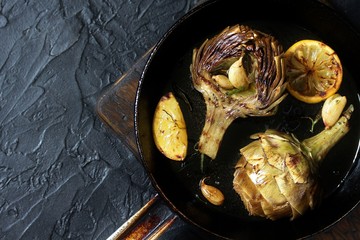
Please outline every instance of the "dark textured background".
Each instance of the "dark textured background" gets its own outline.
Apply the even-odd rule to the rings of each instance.
[[[124,144],[106,130],[94,111],[97,98],[104,87],[114,82],[128,70],[150,47],[154,45],[172,24],[202,0],[52,0],[0,0],[0,239],[105,239],[142,206],[155,193],[141,164]],[[333,5],[346,15],[360,30],[359,3],[355,0],[332,0]],[[162,238],[169,239],[199,236],[180,220]]]

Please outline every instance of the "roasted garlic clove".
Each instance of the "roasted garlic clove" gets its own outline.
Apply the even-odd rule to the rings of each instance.
[[[227,90],[233,89],[234,87],[228,78],[224,75],[218,74],[220,75],[216,75],[212,76],[212,79],[221,87]]]
[[[205,181],[208,178],[203,178],[200,182],[200,188],[201,192],[206,199],[211,203],[214,205],[218,206],[223,204],[225,198],[224,197],[223,193],[217,188],[213,186],[206,184]]]
[[[243,65],[243,57],[240,57],[239,60],[238,60],[231,65],[228,71],[228,78],[232,85],[236,88],[240,89],[244,89],[244,90],[248,88],[249,82],[246,70],[244,66]]]
[[[322,108],[322,116],[323,122],[326,128],[329,128],[333,126],[337,121],[342,113],[347,101],[346,97],[339,94],[334,94],[325,100],[324,104]]]

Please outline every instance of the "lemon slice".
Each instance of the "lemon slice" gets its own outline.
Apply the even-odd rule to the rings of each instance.
[[[288,82],[287,88],[291,95],[301,101],[308,103],[317,103],[323,101],[337,92],[340,87],[342,81],[343,71],[341,63],[339,58],[335,51],[322,42],[314,40],[301,40],[292,45],[285,53],[286,65],[286,78]]]
[[[185,122],[180,106],[172,92],[169,92],[161,98],[156,107],[154,116],[153,121],[153,135],[155,143],[159,151],[163,154],[168,158],[177,161],[181,161],[185,159],[187,152],[187,147],[188,143],[187,136],[187,132]]]

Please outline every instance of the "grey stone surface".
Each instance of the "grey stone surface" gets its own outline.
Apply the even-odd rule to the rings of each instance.
[[[48,1],[28,0],[0,1],[0,186],[0,239],[105,239],[149,199],[154,192],[141,164],[121,142],[105,130],[94,111],[97,97],[103,88],[116,80],[132,66],[165,32],[174,22],[198,2],[194,0],[124,0],[120,1],[110,0]]]
[[[123,144],[114,136],[108,133],[94,112],[97,97],[104,87],[112,83],[127,71],[150,47],[154,45],[170,26],[179,18],[201,1],[198,0],[53,0],[0,0],[0,239],[105,239],[147,201],[155,192],[141,164]],[[185,223],[179,221],[163,239],[196,238],[196,234],[190,232]],[[358,20],[358,12],[352,7],[355,1],[332,1],[352,20]],[[359,20],[353,25],[360,26]]]

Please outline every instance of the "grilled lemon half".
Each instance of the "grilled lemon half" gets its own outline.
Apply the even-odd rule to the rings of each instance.
[[[301,101],[308,103],[317,103],[323,101],[337,92],[341,84],[343,76],[343,72],[342,65],[338,56],[332,48],[320,41],[312,40],[301,40],[292,45],[285,53],[286,67],[286,78],[288,83],[287,88],[291,95]]]

